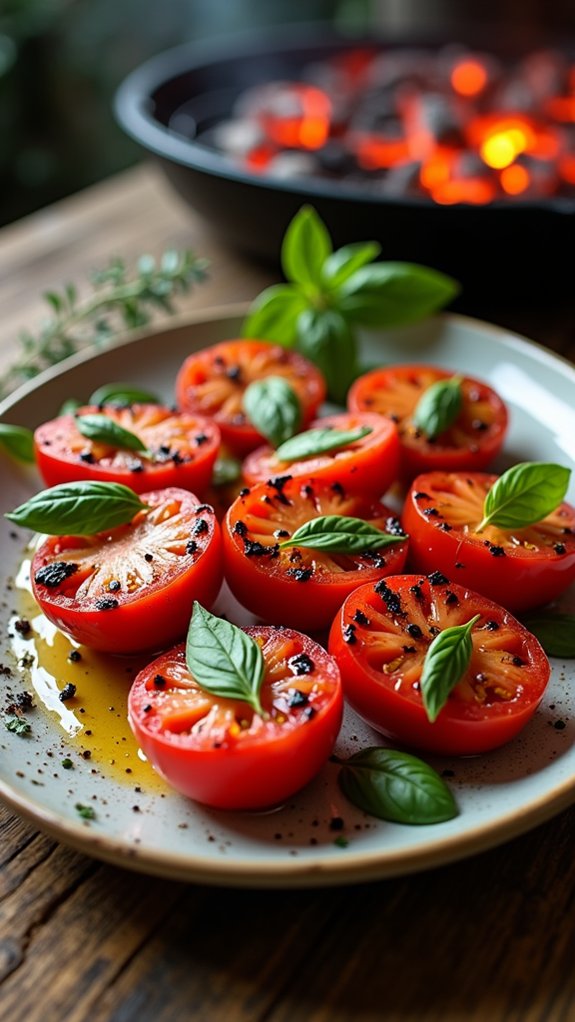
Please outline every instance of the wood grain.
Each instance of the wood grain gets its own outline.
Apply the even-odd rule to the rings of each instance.
[[[91,860],[50,840],[0,807],[0,1019],[12,1022],[144,1022],[356,1022],[568,1022],[575,1017],[575,858],[573,851],[575,808],[503,847],[433,872],[351,888],[284,892],[212,889],[140,876]],[[0,366],[13,358],[18,329],[36,323],[42,314],[41,291],[71,279],[80,282],[90,268],[107,260],[113,250],[131,261],[145,249],[157,254],[167,245],[191,246],[212,260],[212,277],[181,304],[191,310],[250,298],[275,277],[272,271],[248,263],[222,246],[202,222],[169,193],[156,171],[143,166],[0,232]],[[575,356],[575,310],[554,308],[493,309],[487,297],[481,309],[471,310],[525,332],[558,351]]]

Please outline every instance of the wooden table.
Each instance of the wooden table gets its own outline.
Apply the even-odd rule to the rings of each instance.
[[[575,808],[498,849],[432,872],[351,888],[284,892],[219,890],[149,878],[105,865],[63,847],[0,808],[0,981],[0,1018],[5,1020],[155,1022],[196,1019],[208,1022],[385,1020],[407,1022],[567,1022],[575,1017]],[[202,222],[173,197],[155,171],[142,166],[0,232],[0,370],[13,359],[18,329],[36,324],[42,309],[39,293],[72,279],[78,281],[115,252],[130,260],[146,250],[158,253],[167,245],[190,246],[211,260],[211,279],[181,304],[193,311],[253,297],[274,275],[225,248]],[[477,312],[528,334],[574,358],[574,309],[490,308],[487,300]]]

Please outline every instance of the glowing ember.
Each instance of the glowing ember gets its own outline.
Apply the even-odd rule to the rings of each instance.
[[[276,81],[254,86],[237,99],[232,120],[207,125],[196,133],[197,140],[218,149],[249,173],[283,180],[315,178],[350,184],[372,194],[425,197],[441,205],[464,203],[479,205],[497,201],[535,200],[553,195],[575,197],[575,67],[563,53],[546,50],[529,54],[513,65],[506,66],[494,56],[450,46],[438,51],[353,49],[304,68],[299,81]]]

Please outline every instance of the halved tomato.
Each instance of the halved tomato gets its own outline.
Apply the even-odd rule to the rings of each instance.
[[[266,445],[256,449],[244,461],[243,472],[246,483],[250,486],[287,473],[294,477],[310,476],[327,483],[340,482],[348,492],[362,492],[379,497],[387,491],[398,475],[400,447],[396,426],[387,419],[380,415],[343,413],[319,419],[311,423],[309,429],[333,429],[351,431],[364,427],[369,428],[371,432],[352,443],[322,454],[315,455],[293,462],[283,462],[278,459],[272,447]]]
[[[438,572],[430,576],[408,575],[389,577],[375,586],[363,585],[348,597],[332,625],[328,647],[340,666],[345,696],[356,711],[378,731],[411,747],[448,755],[469,755],[488,751],[512,739],[528,723],[540,702],[550,676],[550,665],[537,639],[502,607],[463,587],[451,584]],[[471,631],[473,650],[469,666],[432,724],[427,717],[420,690],[420,681],[425,655],[434,637],[443,629],[468,623],[476,615],[481,615]]]
[[[150,489],[174,486],[202,493],[209,484],[220,443],[219,429],[210,419],[194,414],[180,414],[157,404],[137,404],[122,407],[108,404],[104,406],[84,406],[73,415],[61,416],[42,425],[34,432],[35,452],[39,470],[47,486],[82,480],[93,480],[123,483],[139,494]],[[76,423],[76,415],[103,415],[141,440],[150,455],[144,457],[136,450],[120,449],[89,439],[80,432]]]
[[[403,540],[371,553],[342,554],[301,547],[280,548],[280,543],[288,538],[304,523],[324,515],[340,515],[363,519],[384,532],[394,535],[402,533],[398,520],[390,509],[371,497],[348,493],[336,482],[330,486],[310,478],[305,481],[285,476],[256,486],[238,498],[230,508],[223,524],[224,559],[226,580],[237,599],[264,620],[313,631],[329,626],[337,609],[348,594],[364,581],[375,581],[383,576],[401,571],[406,560],[408,541]]]
[[[535,525],[511,531],[490,524],[478,534],[477,528],[482,519],[485,498],[498,476],[490,474],[433,472],[417,476],[406,499],[402,517],[404,526],[410,535],[410,562],[414,570],[427,572],[438,569],[454,580],[500,603],[513,612],[521,612],[543,604],[555,598],[575,580],[575,508],[564,502],[551,514]]]
[[[93,536],[55,536],[47,538],[34,554],[31,571],[33,594],[45,616],[59,628],[79,642],[100,650],[122,654],[158,648],[175,641],[185,634],[195,599],[209,607],[217,596],[223,577],[220,530],[212,506],[201,504],[196,496],[185,490],[171,488],[141,495],[149,509],[139,512],[130,523]]]
[[[281,376],[293,388],[301,402],[303,428],[311,421],[326,396],[326,386],[322,375],[314,365],[298,353],[264,341],[242,339],[225,341],[190,355],[183,364],[176,379],[176,395],[179,406],[186,411],[212,417],[219,426],[223,440],[235,454],[243,456],[263,442],[263,438],[250,423],[243,409],[243,394],[249,383],[270,376]]]
[[[456,421],[435,439],[429,440],[413,423],[413,413],[424,392],[435,382],[453,377],[454,373],[434,366],[418,365],[402,365],[374,370],[358,378],[351,387],[348,397],[348,408],[355,412],[375,412],[389,417],[397,424],[402,450],[401,470],[404,478],[409,480],[419,473],[436,469],[455,470],[481,470],[491,462],[502,447],[507,427],[507,413],[505,405],[497,393],[484,382],[465,376],[461,381],[462,406]]]
[[[184,644],[164,654],[139,673],[129,693],[129,720],[137,740],[148,759],[170,784],[192,799],[222,809],[257,809],[272,806],[297,792],[320,770],[332,751],[340,727],[343,703],[339,671],[334,659],[308,637],[292,630],[259,626],[245,629],[261,647],[266,669],[260,696],[265,716],[260,716],[245,702],[209,695],[197,685],[186,665]]]

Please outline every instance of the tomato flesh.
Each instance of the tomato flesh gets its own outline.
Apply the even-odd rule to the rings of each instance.
[[[449,583],[439,572],[430,576],[406,575],[387,578],[379,586],[363,585],[350,595],[335,618],[330,634],[329,649],[340,665],[345,696],[356,711],[378,731],[409,746],[442,754],[469,755],[488,751],[509,741],[525,726],[539,705],[550,676],[550,665],[538,641],[501,606],[463,587]],[[438,631],[466,623],[477,614],[481,616],[472,629],[473,650],[469,666],[433,723],[428,720],[419,687],[425,653]]]
[[[184,361],[176,380],[176,393],[178,404],[183,410],[213,418],[221,431],[222,439],[235,454],[243,456],[263,442],[263,438],[250,423],[243,409],[243,393],[250,383],[272,375],[282,377],[295,391],[301,403],[304,429],[313,418],[326,395],[325,381],[317,368],[299,353],[260,340],[229,340],[191,355]]]
[[[331,754],[341,723],[343,702],[339,671],[334,659],[308,637],[291,630],[260,626],[246,629],[262,649],[266,669],[260,695],[265,717],[259,715],[245,702],[213,696],[200,689],[186,666],[183,644],[162,655],[138,675],[129,694],[129,719],[138,743],[154,766],[170,784],[188,797],[211,806],[228,809],[258,809],[281,803],[310,781]]]
[[[351,387],[348,397],[348,408],[355,412],[375,412],[390,417],[397,425],[402,451],[401,469],[405,479],[411,479],[419,473],[436,469],[457,470],[481,470],[491,462],[501,449],[507,429],[507,412],[503,402],[493,389],[483,382],[466,376],[461,381],[462,406],[455,422],[435,439],[429,440],[413,423],[413,413],[425,390],[438,381],[452,378],[454,373],[437,367],[420,365],[404,365],[375,370],[358,378]]]
[[[490,524],[478,534],[477,528],[482,519],[485,497],[498,477],[492,474],[434,472],[421,475],[414,480],[406,500],[402,517],[404,528],[410,533],[410,562],[414,569],[428,572],[439,569],[458,583],[467,586],[500,603],[513,612],[521,612],[543,604],[557,597],[575,580],[575,508],[564,502],[551,514],[535,525],[511,531]]]
[[[373,498],[345,492],[337,483],[330,486],[312,479],[305,481],[287,476],[254,487],[234,502],[223,523],[223,541],[226,580],[237,599],[265,621],[282,623],[311,631],[328,627],[343,599],[358,585],[402,570],[407,554],[408,540],[394,543],[382,550],[363,554],[341,554],[301,547],[280,548],[279,544],[288,538],[304,523],[323,515],[341,515],[363,519],[383,531],[395,535],[401,532],[397,519],[391,510]]]
[[[201,494],[209,485],[220,442],[219,430],[212,421],[202,416],[176,413],[165,407],[153,404],[136,404],[126,407],[109,406],[87,406],[78,410],[76,415],[96,414],[105,416],[121,427],[139,438],[150,453],[150,457],[142,456],[138,451],[114,448],[101,442],[88,439],[78,429],[75,415],[61,416],[42,425],[35,432],[35,456],[40,473],[48,486],[80,480],[93,480],[123,483],[139,494],[154,488],[181,487]]]
[[[125,653],[159,648],[180,638],[186,631],[195,599],[210,607],[217,595],[223,578],[220,530],[212,508],[187,491],[173,488],[144,494],[143,499],[150,509],[138,513],[130,523],[93,536],[48,537],[34,554],[31,571],[33,594],[45,616],[59,628],[79,642],[103,651]]]
[[[382,416],[371,414],[346,414],[329,416],[312,422],[309,429],[328,428],[348,431],[368,427],[372,432],[345,447],[294,462],[283,462],[277,458],[272,447],[264,446],[257,449],[246,458],[243,468],[244,479],[249,486],[280,475],[289,474],[294,477],[310,476],[328,483],[339,482],[348,491],[365,493],[379,496],[385,493],[398,476],[400,450],[398,434],[394,424]]]

